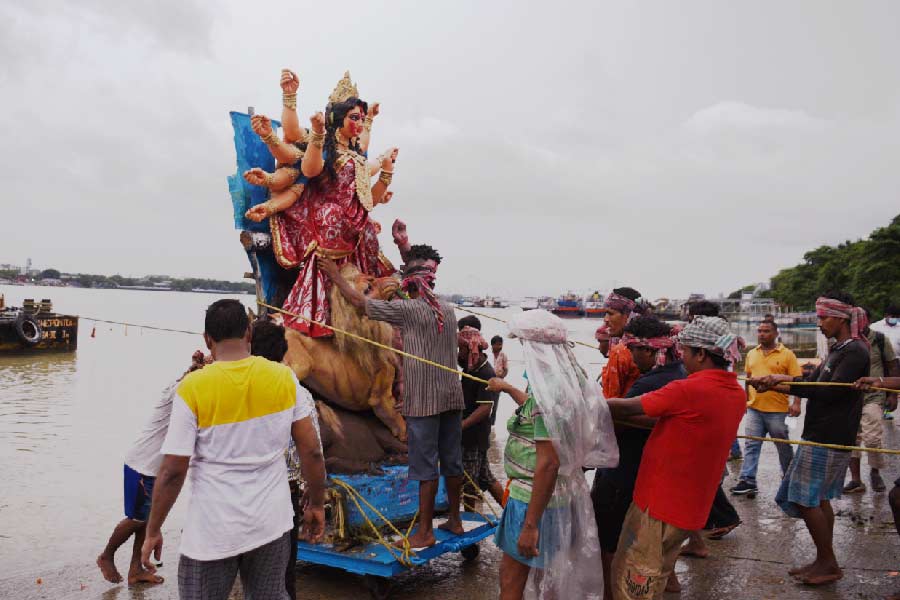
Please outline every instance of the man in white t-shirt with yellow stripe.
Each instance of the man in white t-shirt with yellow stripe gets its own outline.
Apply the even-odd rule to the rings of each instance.
[[[290,438],[295,441],[308,487],[309,506],[304,513],[303,538],[316,543],[323,535],[325,466],[314,422],[315,414],[312,399],[288,367],[249,354],[250,329],[246,310],[238,300],[218,300],[207,309],[204,337],[215,362],[185,378],[178,387],[167,437],[162,446],[163,462],[158,472],[142,555],[143,566],[152,570],[151,553],[159,560],[163,543],[161,527],[178,496],[186,476],[190,473],[192,496],[182,535],[178,579],[181,600],[225,600],[229,595],[239,571],[246,596],[258,600],[286,600],[284,570],[289,558],[293,512],[283,454]]]

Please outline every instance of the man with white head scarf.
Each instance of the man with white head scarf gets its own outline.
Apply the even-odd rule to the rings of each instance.
[[[691,531],[701,529],[705,523],[720,481],[729,450],[746,407],[745,391],[737,382],[736,374],[727,370],[729,351],[735,340],[726,321],[717,317],[697,317],[677,336],[683,352],[682,360],[689,376],[635,398],[607,400],[613,415],[622,418],[644,415],[658,419],[644,449],[631,504],[625,519],[612,567],[612,587],[615,600],[641,600],[661,597],[668,578],[674,568],[680,547]]]
[[[501,599],[518,599],[523,597],[588,598],[602,591],[602,572],[599,568],[600,551],[589,491],[582,467],[614,467],[619,459],[610,415],[598,384],[589,378],[572,353],[563,321],[545,310],[532,310],[517,316],[509,324],[510,334],[522,342],[529,390],[523,392],[499,378],[490,379],[489,390],[508,393],[520,406],[508,422],[509,437],[504,454],[505,469],[510,480],[508,498],[495,540],[504,553],[500,569]]]

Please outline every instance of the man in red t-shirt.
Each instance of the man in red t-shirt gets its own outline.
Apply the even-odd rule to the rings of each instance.
[[[683,363],[689,375],[687,379],[675,381],[660,389],[632,399],[609,399],[608,403],[615,418],[644,414],[658,419],[644,450],[631,506],[626,516],[612,569],[612,587],[615,600],[635,600],[661,597],[667,578],[673,571],[679,550],[691,530],[701,529],[706,522],[728,454],[746,407],[746,396],[734,373],[727,371],[726,349],[736,340],[725,321],[717,317],[699,317],[685,327],[678,337],[684,352]]]

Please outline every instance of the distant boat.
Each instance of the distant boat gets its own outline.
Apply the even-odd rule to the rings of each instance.
[[[489,308],[507,308],[510,304],[504,300],[500,298],[492,297],[487,297],[484,301],[484,307]]]
[[[602,318],[606,312],[604,305],[604,297],[597,291],[586,298],[584,302],[584,311],[586,317],[595,318]]]
[[[544,296],[538,299],[538,308],[552,312],[556,307],[556,301],[551,297]]]
[[[523,311],[534,310],[539,308],[539,302],[538,298],[534,297],[527,297],[521,302],[520,307]]]
[[[462,297],[457,304],[460,307],[476,307],[475,299],[471,297]]]
[[[583,299],[574,293],[570,292],[559,297],[556,301],[555,306],[551,312],[561,317],[572,317],[574,318],[583,317],[585,313]]]

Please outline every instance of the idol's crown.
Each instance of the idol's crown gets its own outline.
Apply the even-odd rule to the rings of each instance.
[[[349,71],[346,71],[343,77],[338,83],[329,98],[329,103],[334,104],[343,102],[352,97],[358,98],[359,95],[357,87],[352,81],[350,77]]]

